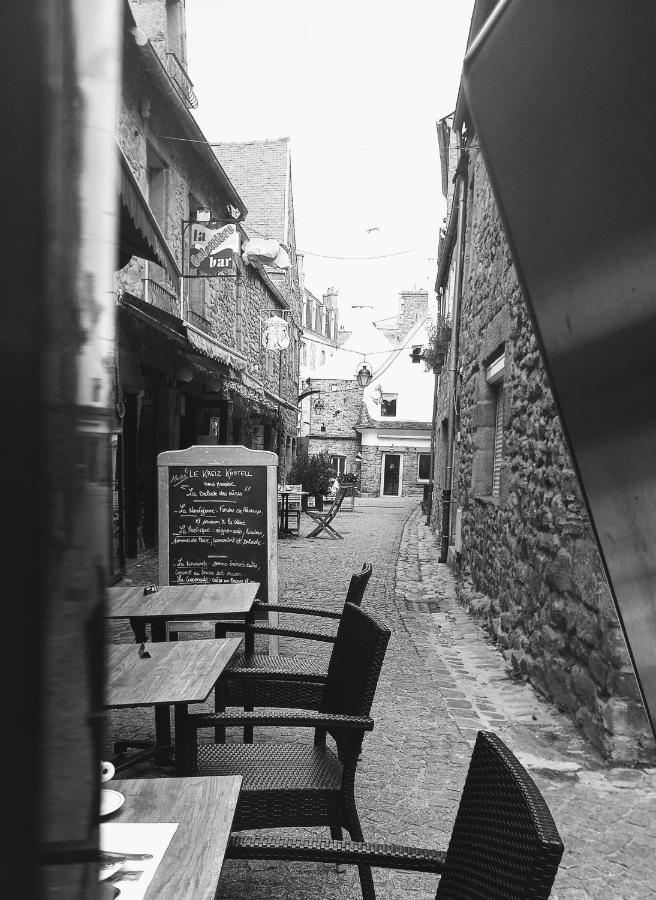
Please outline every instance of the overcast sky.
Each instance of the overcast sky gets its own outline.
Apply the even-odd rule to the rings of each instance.
[[[291,140],[293,189],[298,250],[305,252],[306,287],[320,297],[331,284],[339,291],[341,319],[348,322],[351,304],[371,304],[373,319],[396,313],[399,292],[416,286],[426,288],[432,296],[435,279],[437,235],[444,213],[435,122],[455,108],[473,0],[407,0],[399,5],[372,0],[336,0],[323,4],[301,0],[254,0],[226,3],[215,0],[187,0],[188,68],[200,103],[195,115],[208,141],[244,141],[288,136]],[[411,249],[415,252],[374,260],[342,260],[328,257],[367,257],[394,254]]]

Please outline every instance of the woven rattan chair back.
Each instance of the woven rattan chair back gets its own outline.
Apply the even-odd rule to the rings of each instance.
[[[390,631],[362,609],[347,602],[340,620],[335,642],[328,666],[327,677],[321,705],[321,711],[349,715],[369,715],[389,638]]]
[[[372,573],[372,565],[369,563],[364,563],[361,572],[353,574],[350,580],[345,602],[350,603],[356,606],[360,606],[368,583]]]
[[[549,896],[563,851],[563,845],[549,810],[536,785],[515,757],[497,736],[489,732],[479,732],[476,742],[446,857],[445,865],[435,900],[540,900]]]

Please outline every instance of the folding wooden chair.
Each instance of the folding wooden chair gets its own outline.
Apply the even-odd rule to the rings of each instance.
[[[317,537],[324,529],[328,533],[331,539],[343,539],[343,536],[334,528],[330,524],[339,511],[347,491],[347,488],[340,488],[337,492],[335,498],[327,511],[321,512],[307,510],[306,514],[319,524],[307,535],[308,538],[313,537]]]

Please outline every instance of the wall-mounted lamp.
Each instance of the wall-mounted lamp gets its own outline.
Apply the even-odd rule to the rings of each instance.
[[[323,400],[319,398],[315,401],[314,406],[314,408],[315,412],[319,413],[323,412],[325,408],[325,404]]]
[[[372,374],[370,369],[366,362],[363,362],[358,371],[356,375],[356,379],[360,387],[364,388],[371,382],[372,378]]]
[[[320,430],[320,431],[325,433],[326,432],[326,428],[325,424],[322,423]]]
[[[181,360],[177,360],[175,366],[175,377],[177,381],[185,383],[191,382],[194,376],[193,369]]]

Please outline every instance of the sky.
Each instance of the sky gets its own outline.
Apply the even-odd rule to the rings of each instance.
[[[348,328],[351,306],[372,306],[372,320],[396,315],[400,291],[424,288],[434,297],[438,231],[446,212],[442,193],[436,121],[455,110],[466,41],[474,0],[406,0],[400,5],[371,0],[332,0],[327,4],[305,0],[252,0],[227,4],[218,0],[186,0],[188,69],[200,105],[194,114],[208,142],[290,138],[297,249],[304,253],[305,284],[318,297],[332,285],[339,293],[340,319]],[[347,257],[384,257],[377,259],[351,259]]]

